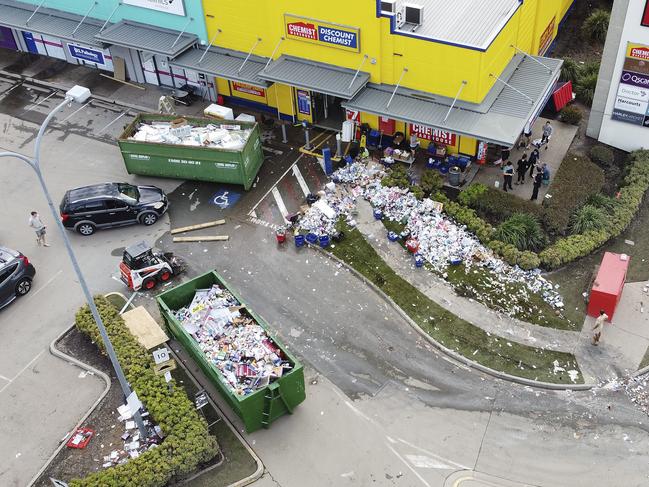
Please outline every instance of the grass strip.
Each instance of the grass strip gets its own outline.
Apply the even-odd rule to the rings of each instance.
[[[513,342],[494,336],[458,317],[440,306],[394,272],[375,251],[358,230],[349,228],[341,221],[346,237],[331,249],[332,254],[351,266],[373,283],[395,302],[403,311],[429,335],[444,346],[474,361],[492,369],[523,378],[559,384],[573,384],[567,372],[573,370],[580,372],[575,383],[583,383],[583,379],[575,358],[572,354],[531,347]]]

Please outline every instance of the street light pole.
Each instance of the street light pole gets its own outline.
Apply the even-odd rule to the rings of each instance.
[[[40,147],[43,136],[50,122],[59,111],[74,101],[81,104],[85,102],[90,96],[90,91],[86,88],[76,86],[67,92],[64,100],[49,113],[40,127],[35,143],[34,157],[30,158],[22,154],[9,151],[0,153],[0,157],[14,157],[25,162],[33,169],[37,176],[54,220],[59,230],[69,257],[93,317],[97,325],[107,353],[112,364],[125,397],[129,397],[132,391],[126,379],[102,320],[86,282],[68,238],[66,230],[63,225],[42,174],[40,166]],[[146,439],[148,435],[139,411],[135,411],[134,418],[142,439]]]

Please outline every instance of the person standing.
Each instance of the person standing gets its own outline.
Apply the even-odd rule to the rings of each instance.
[[[527,154],[523,153],[522,157],[518,160],[516,169],[517,175],[517,182],[514,184],[524,184],[525,180],[525,175],[528,167],[528,163]]]
[[[551,137],[553,132],[553,128],[550,121],[547,121],[545,125],[543,126],[543,130],[541,142],[541,146],[545,144],[545,148],[547,151],[550,137]]]
[[[37,244],[40,245],[47,247],[51,246],[46,242],[46,225],[44,225],[39,215],[36,211],[32,211],[29,220],[29,226],[33,228],[36,234],[37,238]]]
[[[531,126],[527,128],[526,128],[523,135],[524,137],[525,149],[529,149],[531,143],[532,137],[532,131]]]
[[[504,184],[503,189],[506,193],[508,190],[508,188],[513,190],[512,183],[514,171],[514,168],[511,161],[507,161],[503,169]]]
[[[538,168],[535,176],[533,184],[533,191],[532,195],[530,199],[531,201],[537,200],[538,196],[539,189],[542,183],[543,175],[542,171]]]
[[[537,148],[535,148],[532,152],[528,160],[528,165],[530,178],[534,178],[534,171],[536,166],[539,162],[540,154]]]
[[[597,346],[600,340],[604,325],[604,322],[610,318],[606,314],[604,310],[600,310],[600,314],[595,321],[594,325],[592,328],[593,334],[592,341],[592,345]]]

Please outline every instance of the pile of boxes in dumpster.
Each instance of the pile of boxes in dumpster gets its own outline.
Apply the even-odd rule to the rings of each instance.
[[[179,145],[208,147],[232,150],[237,150],[243,148],[251,134],[251,129],[242,129],[241,125],[235,123],[218,125],[210,124],[203,126],[192,126],[183,119],[178,119],[170,122],[162,121],[153,121],[149,123],[140,123],[135,132],[129,139],[138,141]]]
[[[192,301],[189,305],[174,312],[174,316],[195,339],[208,360],[219,369],[233,393],[240,396],[245,396],[267,385],[274,380],[281,377],[285,371],[292,369],[292,364],[284,357],[282,352],[265,330],[253,318],[248,315],[245,309],[230,292],[215,284],[211,288],[196,291]]]

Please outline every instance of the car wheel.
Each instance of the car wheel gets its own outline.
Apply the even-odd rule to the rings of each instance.
[[[20,279],[16,285],[15,290],[17,296],[23,296],[27,294],[31,289],[32,285],[32,280],[26,277],[24,277]]]
[[[161,282],[165,282],[169,280],[172,276],[172,273],[167,270],[165,270],[161,272],[158,277]]]
[[[96,226],[94,224],[90,223],[81,223],[77,228],[78,233],[79,233],[84,236],[88,236],[92,235],[95,231],[96,230]]]
[[[158,217],[155,213],[146,213],[140,217],[140,222],[146,226],[154,225],[153,224],[157,222]]]
[[[142,284],[142,288],[146,290],[152,290],[156,285],[156,281],[154,278],[150,277],[145,279]]]

